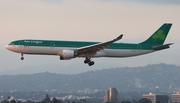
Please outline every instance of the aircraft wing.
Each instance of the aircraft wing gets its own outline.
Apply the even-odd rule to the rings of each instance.
[[[121,39],[122,39],[123,35],[122,34],[120,35],[116,38],[112,40],[105,42],[95,44],[91,45],[78,48],[77,47],[77,51],[79,55],[88,54],[92,54],[93,55],[97,53],[95,52],[102,50],[109,47],[107,46],[112,43]]]

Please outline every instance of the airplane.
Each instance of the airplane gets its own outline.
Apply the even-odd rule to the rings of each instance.
[[[95,42],[75,41],[68,41],[48,40],[35,40],[29,39],[17,40],[13,41],[4,47],[7,49],[14,52],[22,54],[21,55],[21,60],[24,60],[23,54],[45,55],[56,55],[60,57],[60,60],[69,60],[73,58],[80,57],[81,57],[85,58],[84,63],[89,65],[90,66],[94,65],[96,63],[90,58],[107,57],[128,57],[141,55],[154,52],[161,50],[168,49],[173,43],[164,44],[164,42],[172,25],[172,23],[165,23],[155,32],[146,40],[142,42],[134,44],[130,43],[113,43],[123,38],[123,34],[120,35],[116,38],[112,40],[105,42]]]

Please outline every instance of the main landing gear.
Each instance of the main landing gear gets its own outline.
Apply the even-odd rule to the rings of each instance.
[[[21,52],[21,60],[24,60],[23,54]]]
[[[87,62],[89,66],[91,66],[95,64],[93,60],[92,62],[89,58],[86,58],[84,61],[85,64],[87,64]]]

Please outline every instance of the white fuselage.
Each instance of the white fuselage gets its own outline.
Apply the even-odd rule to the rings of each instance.
[[[76,48],[62,47],[46,47],[34,46],[30,46],[14,45],[7,45],[6,48],[11,51],[18,53],[29,54],[46,55],[59,55],[59,52],[63,50],[76,50]],[[150,50],[134,49],[104,49],[99,51],[93,56],[91,57],[128,57],[140,55],[150,53],[156,51],[154,50]],[[85,57],[85,55],[79,55],[81,56],[77,56],[80,57]]]

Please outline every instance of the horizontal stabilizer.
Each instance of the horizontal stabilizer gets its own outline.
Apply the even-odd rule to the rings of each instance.
[[[169,48],[169,45],[175,44],[173,43],[168,43],[170,44],[166,44],[158,46],[154,46],[152,47],[154,51],[155,50],[160,50],[164,49]]]

